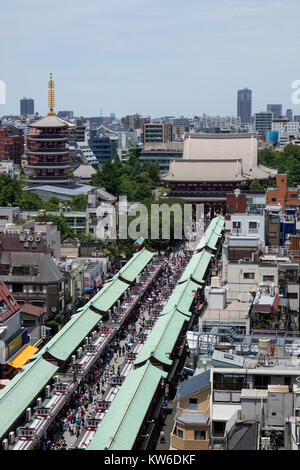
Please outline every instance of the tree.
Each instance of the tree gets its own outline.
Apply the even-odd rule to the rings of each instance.
[[[80,195],[76,196],[73,196],[71,201],[69,201],[69,207],[70,207],[74,210],[86,210],[86,209],[88,202],[88,196],[86,195]]]
[[[46,210],[58,210],[59,208],[60,201],[59,200],[57,197],[53,196],[54,197],[50,197],[47,201],[44,202],[43,208]]]
[[[0,206],[7,207],[16,204],[16,202],[22,193],[21,184],[19,180],[13,179],[9,176],[5,174],[0,174]]]
[[[250,185],[250,190],[253,191],[258,191],[263,189],[263,186],[261,185],[257,179],[256,179],[252,181]]]

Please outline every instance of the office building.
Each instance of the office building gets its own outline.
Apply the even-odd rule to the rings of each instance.
[[[32,98],[28,98],[24,97],[25,98],[20,99],[20,114],[21,116],[28,115],[34,115],[34,101]]]
[[[241,123],[242,125],[249,124],[251,123],[252,111],[252,90],[248,89],[249,88],[245,88],[237,91],[237,116],[241,118]]]
[[[282,104],[267,104],[267,112],[271,112],[273,113],[273,117],[281,117],[282,115]]]
[[[12,162],[17,165],[21,165],[21,159],[24,152],[24,137],[21,135],[12,135],[8,128],[4,127],[0,129],[0,161],[7,161]]]
[[[273,116],[272,112],[261,112],[259,113],[255,113],[254,116],[254,129],[258,136],[264,136],[266,131],[272,130],[272,122]]]
[[[144,144],[148,143],[159,142],[170,142],[172,139],[172,127],[170,124],[159,122],[161,123],[145,123],[144,126]]]
[[[293,111],[291,109],[287,109],[286,111],[286,115],[289,119],[291,122],[293,119]]]
[[[97,129],[90,129],[90,135],[89,146],[96,158],[99,163],[103,163],[107,161],[111,161],[114,157],[117,152],[118,146],[118,137],[112,137],[105,135]]]
[[[170,162],[175,160],[182,159],[183,155],[183,142],[169,142],[167,143],[153,143],[145,144],[143,151],[142,149],[140,160],[144,162],[158,163],[161,174],[169,171]]]

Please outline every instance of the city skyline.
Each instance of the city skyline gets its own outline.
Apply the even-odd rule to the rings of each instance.
[[[6,105],[0,105],[0,115],[18,114],[19,101],[22,96],[31,96],[35,101],[36,110],[42,115],[47,114],[47,80],[51,70],[56,84],[56,110],[73,109],[75,115],[98,116],[102,108],[103,116],[114,112],[117,116],[138,113],[155,117],[167,115],[236,115],[236,90],[247,87],[253,91],[253,113],[266,110],[267,103],[283,103],[283,110],[290,107],[295,114],[300,114],[299,106],[292,103],[292,82],[300,78],[295,57],[300,34],[295,19],[300,12],[300,4],[294,0],[284,2],[273,0],[239,2],[235,0],[214,0],[207,5],[191,0],[184,10],[180,1],[165,2],[129,0],[126,5],[118,0],[96,4],[90,0],[83,5],[77,1],[60,3],[54,2],[41,8],[35,0],[21,4],[13,0],[11,4],[2,7],[3,22],[0,35],[3,44],[2,65],[0,77],[6,84]],[[285,66],[274,71],[274,57],[285,56]],[[48,25],[45,20],[52,16],[57,5],[60,14]],[[35,34],[24,32],[24,18],[28,29]],[[14,35],[9,28],[12,22],[15,26]]]

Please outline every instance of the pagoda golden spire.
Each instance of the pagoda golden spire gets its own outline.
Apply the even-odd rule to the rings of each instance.
[[[52,79],[52,74],[50,71],[50,78],[48,82],[48,102],[49,110],[48,115],[55,115],[53,109],[55,105],[54,88],[54,82]]]

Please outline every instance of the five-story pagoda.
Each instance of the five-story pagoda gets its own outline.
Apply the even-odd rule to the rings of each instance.
[[[74,177],[67,172],[72,168],[72,161],[70,158],[67,145],[68,139],[67,135],[70,124],[56,116],[53,110],[54,106],[54,83],[52,79],[52,73],[50,73],[50,79],[48,83],[48,97],[49,111],[47,116],[34,122],[29,125],[30,131],[27,137],[27,163],[26,167],[27,173],[27,182],[33,184],[46,184],[65,185],[74,183]]]

